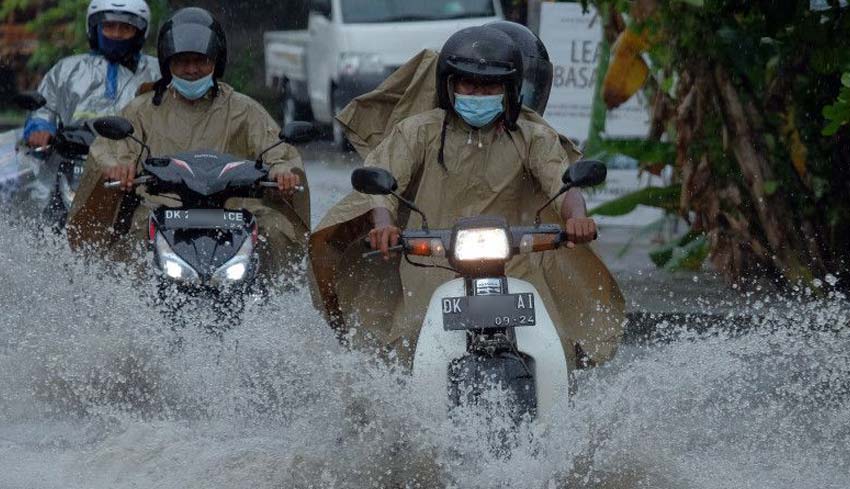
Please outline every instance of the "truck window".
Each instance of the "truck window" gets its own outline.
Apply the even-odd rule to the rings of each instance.
[[[426,2],[412,2],[408,0],[342,0],[342,22],[347,23],[370,23],[441,20],[465,18],[495,16],[495,10],[492,0],[430,0]]]

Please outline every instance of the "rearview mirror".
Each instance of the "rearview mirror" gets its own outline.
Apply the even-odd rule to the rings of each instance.
[[[316,134],[315,128],[312,123],[303,121],[294,121],[285,125],[280,134],[280,139],[288,143],[295,144],[300,144],[308,142],[314,139]]]
[[[351,177],[352,187],[358,192],[371,195],[387,195],[397,190],[398,186],[396,179],[389,171],[379,168],[358,168],[353,171]]]
[[[32,91],[34,92],[26,92],[20,93],[14,96],[13,99],[14,104],[21,108],[28,111],[35,111],[45,106],[47,102],[45,98],[38,92]]]
[[[598,185],[605,181],[607,174],[607,168],[605,164],[596,160],[580,160],[570,166],[564,174],[562,180],[565,185],[570,185],[574,187],[590,187]]]
[[[91,124],[97,133],[99,135],[112,140],[121,140],[131,136],[134,132],[134,127],[127,119],[117,116],[108,116],[95,119]]]

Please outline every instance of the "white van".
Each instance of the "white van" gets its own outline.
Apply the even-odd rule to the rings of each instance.
[[[329,127],[333,122],[333,116],[355,97],[372,90],[392,72],[422,49],[439,49],[449,36],[462,28],[485,24],[502,18],[502,11],[498,0],[310,0],[308,31],[278,31],[265,33],[266,84],[280,90],[284,122],[295,120],[313,120]],[[334,140],[341,148],[345,143],[342,131],[334,127]]]

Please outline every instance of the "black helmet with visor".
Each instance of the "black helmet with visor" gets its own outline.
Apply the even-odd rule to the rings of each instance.
[[[453,78],[467,78],[484,83],[502,83],[505,89],[505,109],[504,118],[505,126],[511,130],[516,129],[516,122],[521,108],[520,101],[520,89],[522,84],[523,64],[522,54],[509,35],[499,30],[484,26],[463,28],[448,39],[441,50],[438,58],[436,88],[439,107],[447,111],[453,111]]]
[[[508,21],[497,21],[484,25],[499,30],[510,36],[521,52],[523,57],[523,78],[521,90],[521,103],[535,111],[542,116],[547,105],[553,81],[553,67],[544,44],[539,37],[526,27],[520,24]]]
[[[212,78],[217,81],[223,76],[227,61],[227,45],[226,34],[217,20],[205,9],[194,7],[189,7],[178,10],[164,23],[159,32],[157,46],[157,51],[162,79],[157,83],[154,104],[159,105],[166,87],[172,80],[170,65],[171,58],[180,53],[195,53],[204,55],[213,60],[215,66]],[[217,82],[214,88],[213,95],[218,93]]]

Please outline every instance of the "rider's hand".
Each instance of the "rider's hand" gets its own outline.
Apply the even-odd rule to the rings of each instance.
[[[571,218],[567,220],[564,228],[567,236],[567,248],[574,248],[576,244],[584,244],[592,241],[596,238],[597,232],[596,224],[592,218],[583,217],[579,218]]]
[[[394,225],[392,215],[388,209],[379,207],[372,210],[372,216],[374,227],[369,233],[368,237],[372,250],[380,250],[383,255],[385,260],[389,260],[389,247],[398,245],[400,235],[400,229]]]
[[[43,147],[48,145],[52,135],[49,131],[38,131],[31,133],[26,143],[31,147],[36,148]]]
[[[294,192],[301,182],[300,176],[292,172],[285,172],[277,175],[275,180],[277,181],[278,188],[281,192],[290,193]]]
[[[380,250],[385,260],[389,260],[390,256],[389,247],[398,245],[400,236],[400,229],[394,225],[388,224],[389,225],[377,226],[370,231],[368,237],[372,250]]]
[[[108,180],[119,181],[121,182],[120,188],[125,191],[130,192],[133,188],[133,181],[136,175],[136,168],[135,164],[120,164],[122,165],[111,166],[104,169],[104,175]]]

